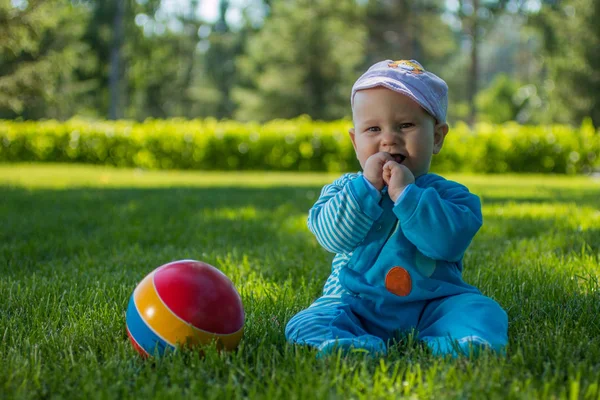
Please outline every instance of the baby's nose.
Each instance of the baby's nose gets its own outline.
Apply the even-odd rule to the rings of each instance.
[[[392,145],[396,144],[396,140],[397,140],[396,136],[393,131],[387,130],[386,129],[381,137],[382,138],[382,142],[380,142],[384,145]]]

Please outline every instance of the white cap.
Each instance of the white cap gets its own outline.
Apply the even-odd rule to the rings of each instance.
[[[422,107],[440,123],[445,123],[448,103],[448,87],[445,81],[434,74],[425,70],[420,63],[414,60],[402,60],[398,61],[386,60],[372,65],[355,83],[352,89],[351,104],[354,108],[354,98],[356,91],[382,86],[407,96],[416,102]]]

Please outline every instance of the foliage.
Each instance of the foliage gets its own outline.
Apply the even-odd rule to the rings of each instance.
[[[519,120],[521,112],[526,109],[529,98],[528,91],[535,88],[524,85],[505,74],[498,74],[488,87],[478,93],[476,100],[480,120],[497,124],[509,121]]]
[[[321,171],[345,171],[359,169],[347,132],[351,125],[350,121],[321,122],[302,117],[294,120],[276,120],[263,124],[213,120],[149,120],[144,123],[125,121],[108,122],[73,120],[63,123],[53,121],[31,122],[0,121],[0,161],[75,162],[155,169],[250,170]],[[587,173],[600,165],[600,136],[588,121],[578,129],[563,125],[541,126],[522,126],[513,122],[500,125],[481,123],[472,130],[464,124],[459,124],[451,129],[441,153],[433,158],[433,171],[489,172],[494,173],[517,172],[568,173]]]
[[[143,118],[149,112],[158,117],[166,117],[162,105],[169,97],[169,91],[179,79],[173,77],[178,64],[173,62],[173,53],[181,47],[174,46],[180,39],[185,42],[185,38],[173,38],[167,30],[164,35],[154,36],[151,29],[145,30],[148,21],[152,21],[160,6],[161,0],[148,0],[141,2],[134,0],[109,0],[103,1],[85,0],[89,7],[90,18],[85,33],[81,38],[92,49],[95,59],[94,68],[84,75],[86,79],[97,82],[96,93],[88,99],[91,103],[87,114],[108,117],[110,105],[109,90],[109,77],[112,65],[111,52],[118,52],[119,67],[116,72],[119,106],[116,111],[121,118]],[[122,36],[118,37],[115,22],[115,16],[119,11],[118,2],[121,2],[123,17]],[[161,84],[157,90],[156,81],[165,80],[169,76],[169,85]],[[127,99],[132,108],[128,107],[123,99]]]
[[[91,56],[89,47],[80,40],[87,20],[87,15],[83,7],[71,5],[60,0],[32,0],[25,2],[26,7],[14,7],[9,0],[0,0],[0,118],[14,118],[18,116],[31,119],[43,118],[69,118],[78,107],[78,103],[93,87],[93,83],[79,77],[79,72],[90,69]]]
[[[63,398],[68,399],[391,399],[595,399],[599,398],[600,314],[600,215],[598,211],[599,183],[586,177],[534,176],[452,176],[482,198],[484,224],[465,256],[463,277],[508,310],[510,343],[504,358],[486,352],[478,358],[445,359],[433,356],[410,336],[392,346],[386,358],[368,358],[361,353],[317,359],[314,350],[286,344],[283,330],[288,320],[318,296],[331,269],[331,256],[318,245],[306,225],[306,215],[323,185],[337,178],[323,174],[278,174],[139,171],[87,166],[9,165],[0,165],[0,327],[0,392],[3,399]],[[207,261],[228,275],[240,291],[246,312],[245,335],[237,352],[217,353],[214,348],[205,348],[203,357],[194,351],[183,350],[152,362],[143,362],[130,345],[125,328],[125,307],[138,281],[153,269],[167,262],[186,258]]]
[[[263,121],[277,118],[291,118],[305,113],[316,119],[332,119],[348,115],[349,94],[353,83],[357,76],[357,66],[363,60],[365,32],[361,17],[364,9],[356,5],[355,0],[329,0],[317,2],[310,0],[299,0],[288,2],[275,2],[261,30],[248,41],[247,54],[239,59],[238,69],[243,79],[233,95],[239,107],[235,114],[238,119]]]
[[[578,126],[588,115],[596,127],[600,126],[599,82],[600,58],[599,3],[594,0],[484,0],[478,1],[408,0],[386,1],[364,0],[254,0],[242,1],[218,0],[219,14],[216,22],[205,21],[199,11],[201,0],[0,0],[0,118],[34,120],[49,118],[64,120],[74,117],[121,118],[142,121],[148,118],[235,118],[247,121],[264,121],[307,114],[318,120],[334,120],[349,117],[348,96],[352,83],[366,67],[376,60],[414,58],[448,82],[450,102],[448,121],[479,120],[497,122],[511,119],[521,123],[561,123]],[[504,72],[528,89],[516,97],[530,99],[517,110],[507,102],[506,91],[489,87],[494,77]],[[479,101],[479,115],[473,115],[475,94],[487,86]]]
[[[596,127],[600,126],[600,50],[600,23],[600,3],[596,0],[567,0],[543,7],[540,13],[532,18],[532,22],[541,30],[544,40],[546,68],[549,72],[546,93],[548,106],[546,111],[553,121],[578,123],[589,116]]]
[[[434,160],[433,168],[443,171],[456,171],[486,173],[528,172],[551,173],[588,173],[600,165],[600,135],[592,125],[588,119],[580,128],[562,125],[531,126],[510,122],[500,125],[478,123],[472,130],[462,123],[458,124],[447,137],[443,150]]]
[[[353,160],[352,146],[347,137],[347,122],[321,123],[305,118],[294,120],[277,120],[261,125],[254,123],[245,124],[233,121],[218,122],[213,119],[190,121],[168,121],[154,120],[138,123],[125,121],[109,122],[89,122],[73,120],[62,124],[54,121],[42,122],[3,122],[1,128],[3,144],[0,159],[7,161],[43,161],[76,162],[165,169],[170,168],[216,170],[242,169],[336,171],[346,169]]]
[[[236,107],[232,97],[232,90],[237,81],[238,74],[235,61],[237,55],[242,54],[245,47],[248,35],[251,31],[247,26],[242,27],[242,32],[232,32],[225,18],[227,10],[229,6],[229,1],[221,1],[220,6],[220,17],[209,37],[209,47],[204,57],[206,73],[214,84],[219,95],[219,99],[217,108],[211,115],[218,119],[226,118],[232,115]]]
[[[388,1],[368,0],[365,19],[367,32],[366,63],[362,66],[367,67],[374,63],[383,59],[417,59],[428,69],[436,72],[444,70],[449,57],[458,50],[457,41],[450,27],[442,21],[442,15],[444,11],[443,1],[437,0],[418,1],[406,0]]]

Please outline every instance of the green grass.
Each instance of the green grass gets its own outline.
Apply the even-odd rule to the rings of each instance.
[[[505,359],[486,353],[476,359],[445,359],[433,357],[418,344],[408,340],[391,349],[387,358],[373,359],[357,354],[317,360],[313,350],[286,345],[283,332],[286,322],[318,296],[330,269],[331,255],[320,248],[305,226],[306,213],[318,196],[321,186],[335,178],[324,174],[153,172],[68,165],[0,165],[0,398],[209,398],[362,399],[391,398],[447,399],[468,398],[600,398],[600,181],[586,177],[546,176],[447,176],[463,183],[482,198],[485,223],[465,257],[465,280],[495,299],[508,311],[510,344]],[[124,329],[126,304],[137,282],[153,269],[169,261],[187,258],[203,260],[223,270],[241,291],[247,315],[244,339],[236,352],[220,354],[209,348],[203,358],[190,351],[181,351],[153,362],[142,361],[130,346]]]

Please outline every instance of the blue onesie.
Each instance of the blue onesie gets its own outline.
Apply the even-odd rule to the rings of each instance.
[[[413,331],[437,354],[456,354],[468,352],[471,345],[484,346],[501,351],[507,343],[508,322],[506,313],[499,304],[462,280],[462,258],[473,237],[482,225],[480,200],[464,186],[433,174],[422,175],[406,188],[395,204],[385,190],[377,192],[359,172],[344,175],[333,183],[324,187],[318,200],[309,212],[308,227],[325,249],[336,254],[333,260],[332,271],[324,286],[323,295],[308,308],[295,315],[287,324],[285,333],[288,341],[317,347],[323,355],[336,348],[359,348],[386,354],[386,342],[403,332]]]

